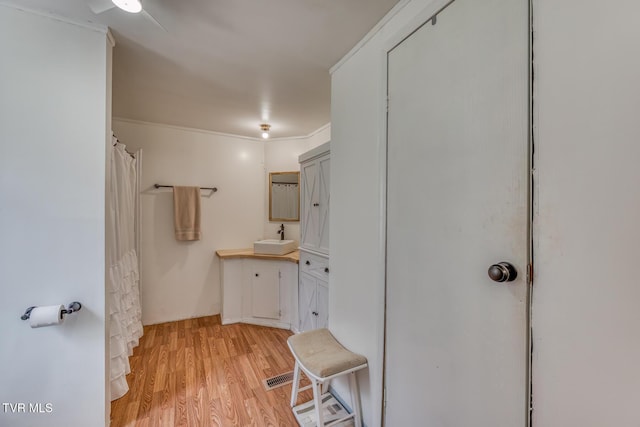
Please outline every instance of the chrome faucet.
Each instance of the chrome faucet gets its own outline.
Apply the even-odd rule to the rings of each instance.
[[[282,224],[277,232],[279,235],[280,233],[281,239],[279,240],[284,240],[285,232],[284,228],[284,224]]]

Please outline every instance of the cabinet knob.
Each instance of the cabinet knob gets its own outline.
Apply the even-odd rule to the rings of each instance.
[[[312,312],[313,315],[318,316],[318,312],[314,312],[316,311]]]
[[[259,277],[259,274],[257,273],[255,273],[255,277]]]
[[[324,269],[325,273],[329,273],[329,268],[327,267]]]
[[[319,205],[319,203],[314,203],[313,205],[314,207],[318,207]]]
[[[310,261],[308,259],[305,263],[306,265],[310,265]]]

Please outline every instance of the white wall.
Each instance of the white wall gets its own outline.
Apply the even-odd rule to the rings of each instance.
[[[0,5],[0,58],[0,139],[0,284],[2,291],[0,302],[0,327],[2,331],[0,350],[0,403],[25,404],[27,413],[14,412],[6,405],[0,406],[0,425],[7,426],[97,426],[105,424],[105,356],[104,213],[107,71],[107,42],[105,30],[91,29]],[[61,326],[33,329],[19,318],[30,305],[67,304],[75,300],[83,304],[82,312],[69,316]],[[30,404],[41,404],[45,413],[28,413]],[[51,404],[48,414],[46,404]]]
[[[532,313],[534,348],[533,370],[534,426],[639,426],[640,378],[640,288],[638,278],[638,243],[640,239],[640,126],[638,118],[640,113],[640,27],[637,22],[640,6],[636,1],[625,0],[606,5],[599,1],[570,0],[566,1],[537,0],[533,3],[535,34],[535,117],[536,177],[534,238],[535,272]]]
[[[266,141],[264,145],[266,174],[265,179],[265,199],[264,238],[271,238],[278,239],[280,237],[277,231],[283,222],[272,222],[268,220],[269,199],[269,173],[281,171],[299,171],[300,167],[298,161],[298,156],[305,152],[330,140],[331,136],[331,130],[330,125],[325,125],[308,136],[298,138],[276,139]],[[299,242],[300,236],[300,229],[299,222],[285,222],[285,238],[295,240]]]
[[[182,128],[114,119],[114,133],[129,150],[143,149],[142,204],[141,292],[143,324],[152,324],[220,313],[221,300],[219,262],[214,250],[251,247],[253,241],[262,238],[264,216],[264,150],[262,141]],[[219,191],[210,197],[201,197],[202,211],[201,218],[202,240],[193,242],[179,242],[174,239],[172,193],[171,189],[153,190],[154,183],[173,185],[215,186]]]
[[[329,325],[336,338],[350,349],[366,356],[369,363],[369,372],[359,375],[365,425],[376,426],[381,424],[382,383],[384,328],[384,182],[385,178],[384,161],[385,140],[383,106],[384,95],[383,50],[386,42],[433,2],[425,0],[415,0],[410,2],[402,2],[391,11],[385,25],[378,31],[350,57],[334,68],[332,75],[332,100],[331,115],[332,135],[331,158],[331,280],[329,296]],[[337,381],[337,390],[343,398],[348,398],[348,391]]]

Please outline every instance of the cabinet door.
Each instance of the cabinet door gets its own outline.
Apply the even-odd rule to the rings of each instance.
[[[328,283],[321,280],[317,280],[316,297],[316,328],[328,328]]]
[[[317,250],[324,253],[329,253],[329,221],[330,199],[330,155],[327,155],[317,160],[318,165],[317,170],[318,175],[317,179],[318,195],[318,216],[317,229],[318,237]]]
[[[316,284],[317,279],[305,273],[301,272],[299,276],[299,330],[302,332],[316,328],[316,315],[315,317],[317,303]]]
[[[276,319],[280,319],[280,290],[279,269],[277,264],[268,262],[255,261],[250,263],[251,287],[251,315],[254,317]]]
[[[316,161],[301,164],[301,188],[302,192],[301,209],[301,246],[314,249],[318,246],[319,237],[318,234],[319,210],[318,165]]]

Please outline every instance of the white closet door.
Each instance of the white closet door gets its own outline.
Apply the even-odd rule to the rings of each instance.
[[[388,54],[388,90],[387,289],[385,386],[387,401],[384,420],[387,426],[476,427],[526,427],[528,416],[528,293],[526,274],[528,259],[528,192],[529,114],[528,2],[523,0],[456,0],[438,15],[436,25],[428,22]],[[489,266],[506,260],[518,269],[516,281],[497,283],[487,276]]]

